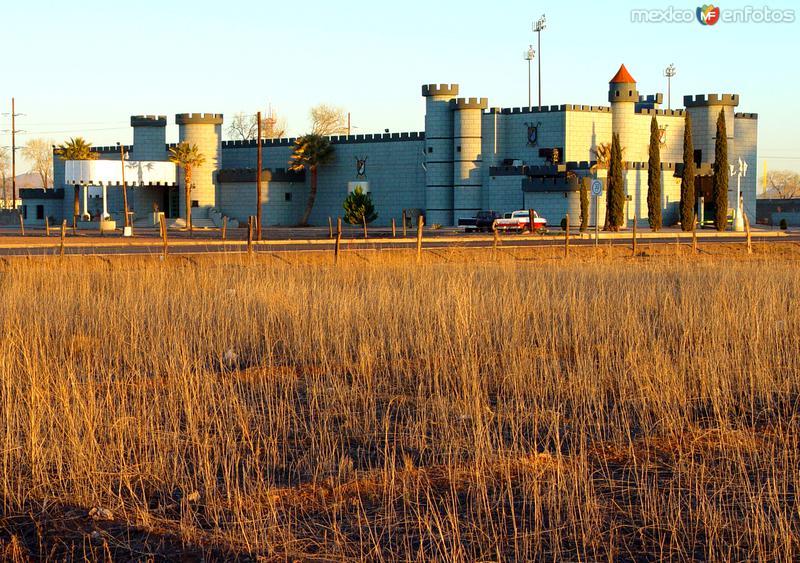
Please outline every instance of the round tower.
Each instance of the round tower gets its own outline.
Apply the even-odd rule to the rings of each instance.
[[[619,135],[620,145],[624,150],[623,159],[628,161],[641,160],[646,160],[647,142],[637,144],[636,130],[634,122],[635,118],[635,107],[640,98],[636,86],[636,82],[623,64],[609,83],[609,92],[608,99],[611,105],[612,123],[612,132]]]
[[[215,206],[218,200],[216,190],[216,175],[221,163],[221,150],[223,114],[176,114],[176,123],[179,127],[179,141],[197,145],[199,151],[205,158],[204,164],[193,169],[191,200],[197,203],[192,215],[193,218],[207,218],[209,209]],[[179,207],[182,218],[185,214],[185,203],[184,176],[183,171],[179,169]]]
[[[707,94],[709,95],[684,96],[684,105],[692,120],[693,149],[701,151],[701,161],[705,163],[713,163],[715,156],[716,125],[720,112],[724,113],[728,144],[729,162],[733,162],[730,156],[736,154],[734,143],[735,132],[734,127],[735,122],[734,115],[735,108],[739,102],[739,96],[735,94]]]
[[[136,160],[155,161],[162,161],[167,160],[166,135],[166,130],[167,120],[166,116],[144,115],[131,116],[131,125],[133,129],[133,138],[134,140],[131,158]]]
[[[426,174],[425,206],[426,224],[453,225],[453,173],[454,169],[453,112],[449,104],[458,94],[460,87],[456,84],[430,84],[422,86],[422,96],[426,98],[425,132],[426,138],[425,148],[427,169]]]
[[[449,102],[453,112],[453,216],[454,225],[460,217],[473,217],[482,207],[482,120],[483,112],[488,106],[488,100],[484,98],[458,98]]]

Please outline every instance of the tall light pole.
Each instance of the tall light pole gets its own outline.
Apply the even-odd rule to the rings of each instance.
[[[528,106],[529,112],[532,108],[532,103],[531,80],[531,62],[535,56],[535,51],[531,45],[529,45],[529,49],[523,54],[523,58],[528,62]]]
[[[540,112],[542,107],[541,98],[541,33],[546,27],[546,21],[544,13],[533,25],[533,31],[537,33],[537,50],[539,54],[538,63],[538,105]]]
[[[664,71],[664,75],[668,81],[668,109],[672,110],[671,109],[671,78],[675,76],[677,72],[675,65],[671,63]]]

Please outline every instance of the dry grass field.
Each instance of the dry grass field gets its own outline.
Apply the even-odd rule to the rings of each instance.
[[[800,556],[800,252],[792,244],[758,247],[754,255],[720,246],[694,257],[688,249],[643,249],[644,257],[628,258],[624,249],[575,249],[572,258],[560,259],[560,249],[430,252],[418,266],[412,253],[347,253],[337,268],[327,256],[289,255],[95,259],[29,259],[0,261],[0,558],[8,560],[115,560],[486,561],[797,560]]]

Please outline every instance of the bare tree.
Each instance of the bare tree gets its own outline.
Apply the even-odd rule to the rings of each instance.
[[[52,182],[53,160],[53,141],[42,138],[36,138],[30,140],[21,150],[21,155],[30,162],[31,167],[30,172],[36,173],[40,176],[44,190],[51,187]]]
[[[787,199],[800,197],[800,173],[787,170],[775,170],[767,173],[767,182],[768,188],[766,196],[781,199]]]
[[[7,182],[10,170],[11,159],[10,154],[10,150],[4,147],[0,147],[0,180],[2,180],[2,207],[5,208],[8,206],[7,189]]]
[[[227,129],[228,135],[235,140],[255,140],[257,135],[257,118],[255,114],[242,113],[241,112],[234,115]],[[278,116],[275,112],[271,111],[266,117],[262,117],[262,138],[267,139],[275,139],[285,137],[287,126],[286,118]]]
[[[344,109],[324,104],[319,104],[311,109],[310,113],[312,124],[312,134],[323,136],[338,135],[348,134],[347,119],[347,114]]]

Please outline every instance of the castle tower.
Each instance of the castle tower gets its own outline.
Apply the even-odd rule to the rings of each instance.
[[[684,96],[684,104],[692,120],[693,149],[701,151],[701,162],[713,163],[715,155],[716,123],[721,110],[725,115],[729,160],[732,164],[731,157],[736,154],[734,144],[735,130],[734,108],[739,104],[739,96],[735,94],[707,94],[709,95]]]
[[[633,161],[638,160],[646,160],[646,154],[647,144],[637,145],[634,125],[636,104],[639,100],[639,95],[636,86],[636,82],[623,64],[610,82],[608,99],[611,105],[612,123],[612,132],[619,135],[620,145],[624,149],[623,160]]]
[[[453,186],[454,156],[453,122],[454,118],[450,103],[458,94],[460,87],[456,84],[430,84],[422,86],[422,96],[426,98],[425,132],[426,138],[425,148],[426,154],[426,183],[425,206],[426,224],[452,225],[454,220],[453,211]]]
[[[460,98],[451,100],[450,105],[453,112],[453,225],[461,217],[472,217],[482,209],[482,118],[483,112],[488,106],[488,100],[484,98]]]
[[[141,115],[139,116],[132,116],[130,121],[133,128],[133,135],[134,143],[131,158],[136,160],[155,161],[162,161],[167,160],[166,137],[166,128],[167,120],[166,116]]]
[[[179,126],[179,141],[197,145],[199,151],[205,158],[204,164],[193,170],[193,184],[191,198],[197,202],[197,208],[193,212],[193,218],[207,218],[209,208],[214,207],[218,200],[216,190],[216,174],[221,163],[222,126],[223,120],[222,114],[176,114],[176,122]],[[179,207],[182,218],[185,214],[185,193],[183,187],[183,172],[179,171],[179,183],[181,187],[179,191]]]

